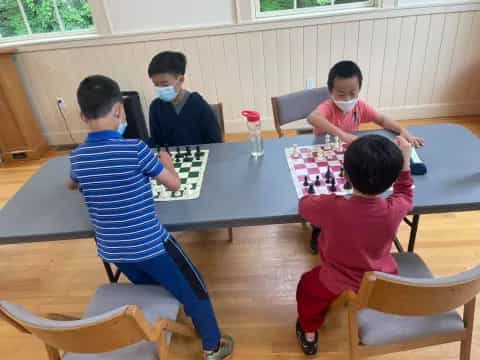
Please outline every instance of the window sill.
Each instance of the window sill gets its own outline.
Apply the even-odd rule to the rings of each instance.
[[[45,34],[41,34],[28,37],[4,38],[0,39],[0,49],[9,48],[15,48],[24,46],[61,43],[66,41],[85,40],[93,40],[99,38],[99,36],[95,30],[86,30],[84,31],[74,31],[67,33]]]

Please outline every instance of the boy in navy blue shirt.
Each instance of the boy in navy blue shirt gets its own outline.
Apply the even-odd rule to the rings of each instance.
[[[72,152],[70,157],[71,165],[69,189],[80,188],[84,198],[96,236],[98,254],[105,262],[114,263],[134,284],[156,284],[165,288],[183,304],[185,311],[192,319],[196,329],[202,339],[205,359],[214,360],[227,358],[233,350],[233,339],[228,336],[221,336],[209,296],[204,281],[196,268],[178,243],[159,222],[154,203],[149,179],[154,178],[174,192],[180,187],[180,180],[167,153],[161,151],[157,158],[142,140],[123,139],[122,135],[126,127],[125,116],[121,93],[117,83],[107,77],[96,75],[88,77],[81,82],[77,92],[77,97],[81,112],[81,117],[91,130],[85,142]]]
[[[177,146],[203,144],[222,142],[222,136],[219,123],[210,106],[199,93],[186,91],[183,87],[187,61],[185,55],[179,52],[166,51],[158,54],[151,60],[148,69],[148,74],[156,88],[157,97],[150,106],[150,114],[149,119],[151,139],[150,146]]]

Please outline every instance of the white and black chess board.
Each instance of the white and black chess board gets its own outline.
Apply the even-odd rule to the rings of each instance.
[[[334,193],[339,195],[352,194],[352,189],[351,184],[347,182],[344,176],[343,163],[346,146],[337,139],[335,143],[304,146],[294,146],[285,149],[286,157],[298,198],[300,198],[307,194],[329,194]]]
[[[153,196],[155,201],[165,201],[188,200],[197,199],[200,195],[208,159],[209,151],[208,149],[201,149],[197,146],[195,150],[188,147],[177,148],[176,151],[170,151],[170,152],[174,166],[181,180],[181,186],[179,190],[175,192],[169,190],[163,185],[157,184],[156,180],[151,180]]]

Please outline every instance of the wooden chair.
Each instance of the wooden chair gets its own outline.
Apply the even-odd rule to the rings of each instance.
[[[210,104],[210,106],[212,110],[216,116],[219,123],[222,134],[222,141],[225,141],[225,126],[223,109],[223,105],[222,103],[218,103],[216,104]],[[233,242],[233,228],[229,227],[231,228],[228,228],[228,237],[230,242]]]
[[[377,272],[366,273],[357,296],[352,292],[344,292],[331,307],[332,312],[344,306],[348,309],[349,337],[349,354],[351,360],[390,353],[457,341],[461,343],[460,360],[470,360],[476,294],[480,291],[480,266],[458,275],[441,278],[435,278],[420,257],[413,253],[399,253],[394,255],[399,265],[400,276],[396,276]],[[454,309],[464,305],[463,319]]]
[[[212,110],[216,116],[218,123],[219,123],[222,135],[222,141],[225,141],[225,126],[223,108],[223,104],[221,103],[218,103],[214,104],[210,104],[210,106]]]
[[[330,94],[327,87],[322,87],[320,88],[310,89],[292,93],[285,95],[271,98],[275,127],[279,137],[283,137],[283,132],[281,127],[289,123],[307,118],[310,113],[321,103],[330,98]]]
[[[175,322],[179,309],[179,302],[160,286],[145,286],[126,284],[102,285],[95,294],[82,319],[59,315],[51,315],[46,318],[36,316],[20,306],[4,301],[0,301],[0,316],[16,328],[25,333],[32,334],[44,342],[49,360],[159,360],[166,360],[168,356],[168,347],[171,341],[172,332],[186,336],[196,336],[194,331],[189,327]],[[60,351],[64,352],[62,357]]]

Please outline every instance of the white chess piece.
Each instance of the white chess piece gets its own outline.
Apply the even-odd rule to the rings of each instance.
[[[297,144],[293,144],[292,151],[292,155],[291,153],[292,158],[296,159],[297,158],[299,157],[298,145]]]
[[[329,133],[328,132],[325,136],[325,143],[326,145],[330,145],[331,137]]]

